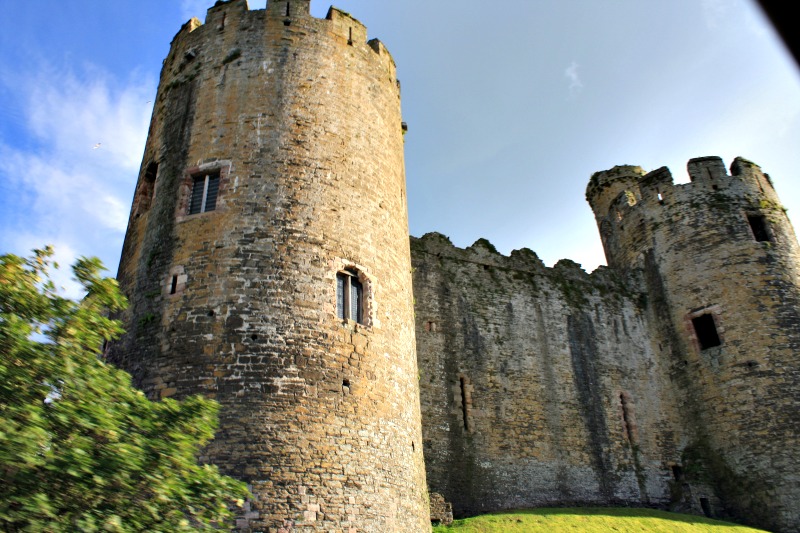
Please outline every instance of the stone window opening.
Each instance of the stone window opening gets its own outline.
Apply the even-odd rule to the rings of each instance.
[[[188,279],[183,266],[179,265],[171,268],[164,283],[163,289],[165,294],[169,297],[174,297],[182,293],[185,288]]]
[[[658,189],[657,192],[657,198],[658,202],[660,205],[664,205],[664,198],[662,194]]]
[[[139,217],[144,212],[150,208],[155,192],[155,186],[158,173],[158,162],[152,162],[147,165],[142,181],[139,186],[136,202],[136,212],[135,217]]]
[[[350,27],[349,30],[349,35],[347,44],[351,46],[353,45],[353,34],[352,27]]]
[[[681,466],[677,464],[675,464],[671,466],[672,473],[674,480],[678,482],[682,482],[684,479],[684,475],[683,470]]]
[[[286,6],[285,15],[286,19],[283,22],[284,26],[290,26],[291,24],[290,15],[291,17],[290,8],[290,2],[287,1]]]
[[[711,313],[704,313],[692,318],[692,323],[701,351],[718,346],[722,344],[719,336],[714,318]]]
[[[203,213],[215,210],[219,191],[220,175],[216,172],[193,176],[191,194],[189,205],[189,215]]]
[[[772,240],[769,230],[769,227],[765,216],[758,214],[747,214],[746,218],[756,242],[768,242]]]
[[[362,276],[353,268],[347,268],[337,273],[336,278],[336,309],[337,317],[344,321],[352,321],[363,325],[367,325],[367,318],[365,295],[365,284]]]
[[[178,275],[176,274],[172,276],[171,284],[169,293],[170,295],[174,295],[176,293],[178,281]]]
[[[699,500],[702,511],[705,516],[709,518],[713,518],[713,515],[710,504],[709,499],[705,497],[701,497]]]

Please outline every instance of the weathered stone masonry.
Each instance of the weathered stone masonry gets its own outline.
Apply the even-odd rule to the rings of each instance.
[[[324,21],[310,17],[309,0],[270,0],[265,10],[249,11],[246,0],[230,0],[210,8],[204,25],[192,18],[175,37],[164,65],[120,264],[119,281],[132,304],[123,316],[128,334],[110,349],[109,359],[132,373],[135,383],[154,399],[201,393],[221,402],[220,429],[202,459],[249,483],[253,496],[234,526],[240,531],[416,532],[428,530],[428,487],[437,520],[456,515],[539,505],[631,505],[660,507],[732,518],[781,531],[799,531],[800,407],[800,248],[769,177],[751,162],[737,158],[728,173],[718,157],[689,161],[690,184],[674,185],[668,170],[621,166],[593,175],[587,190],[610,264],[589,275],[567,259],[548,269],[529,249],[502,256],[484,239],[463,251],[436,233],[408,240],[399,86],[392,57],[378,40],[367,41],[365,26],[333,7]]]
[[[426,464],[430,489],[452,502],[455,515],[541,505],[624,505],[653,506],[730,518],[780,531],[798,531],[800,490],[796,474],[800,465],[800,369],[800,255],[796,238],[769,177],[751,162],[736,158],[729,174],[718,157],[691,159],[688,168],[692,183],[675,186],[666,167],[646,174],[640,167],[623,166],[594,174],[586,193],[595,214],[610,265],[588,275],[566,259],[547,269],[530,250],[519,250],[504,258],[482,239],[463,251],[436,233],[411,241]]]
[[[377,39],[367,43],[365,26],[333,7],[325,21],[310,17],[308,0],[270,1],[266,10],[250,11],[245,0],[233,0],[210,8],[204,25],[193,18],[176,36],[165,61],[118,277],[132,304],[125,317],[128,334],[113,350],[110,359],[133,373],[135,382],[155,399],[202,393],[221,402],[220,429],[202,458],[250,484],[254,497],[237,524],[241,531],[424,531],[429,519],[423,459],[415,347],[399,89],[392,57]],[[337,318],[337,272],[354,272],[362,286],[362,321]],[[201,206],[190,215],[191,202]]]

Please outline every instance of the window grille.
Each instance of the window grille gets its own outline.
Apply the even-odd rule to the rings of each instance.
[[[192,191],[190,201],[189,214],[196,214],[215,210],[219,188],[219,174],[208,174],[204,175],[193,177]]]
[[[363,286],[355,272],[351,270],[345,270],[337,273],[337,317],[343,320],[352,320],[360,324],[364,323],[363,311],[364,303]]]

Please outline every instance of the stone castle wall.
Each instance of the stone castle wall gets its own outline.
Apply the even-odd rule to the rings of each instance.
[[[393,60],[379,41],[366,42],[366,28],[350,16],[332,8],[326,21],[310,17],[308,1],[270,1],[266,10],[250,11],[245,0],[234,0],[211,7],[203,26],[194,18],[176,36],[164,65],[119,272],[120,284],[132,303],[124,318],[128,335],[113,347],[109,359],[133,373],[135,383],[155,399],[201,393],[221,402],[220,429],[202,459],[218,465],[223,472],[248,481],[254,495],[237,524],[240,530],[424,531],[428,525],[428,506],[423,459],[415,347],[399,89]],[[337,273],[346,269],[356,273],[365,291],[362,322],[337,318]],[[188,214],[195,178],[219,177],[219,194],[214,211]]]
[[[715,487],[728,514],[776,530],[800,523],[798,500],[800,489],[793,481],[798,464],[798,436],[800,432],[800,370],[795,359],[800,349],[800,247],[770,179],[757,165],[741,158],[734,160],[729,174],[718,157],[692,159],[688,165],[691,183],[675,186],[666,167],[646,174],[633,167],[619,167],[593,176],[586,195],[594,209],[610,264],[621,271],[641,269],[647,273],[648,295],[654,307],[654,338],[670,349],[662,352],[686,418],[697,430],[685,456],[707,466],[703,476]],[[718,335],[718,345],[705,347],[696,322],[705,318]]]
[[[601,268],[590,276],[569,260],[548,269],[530,250],[519,250],[504,258],[483,240],[464,250],[456,248],[442,235],[430,234],[412,241],[418,358],[424,427],[423,433],[430,489],[452,502],[456,516],[496,510],[551,505],[607,505],[666,506],[670,499],[671,465],[680,463],[680,425],[665,370],[652,345],[647,317],[640,305],[641,294],[609,269]]]

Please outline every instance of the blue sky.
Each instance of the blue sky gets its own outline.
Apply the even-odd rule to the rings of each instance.
[[[720,155],[728,166],[738,154],[756,162],[771,175],[792,219],[800,209],[800,75],[765,19],[751,0],[431,0],[342,0],[336,4],[362,21],[393,52],[402,84],[404,120],[410,124],[405,146],[411,235],[440,231],[462,248],[485,236],[504,254],[521,247],[533,248],[549,265],[566,256],[591,270],[604,260],[597,231],[583,192],[591,173],[619,164],[637,164],[649,170],[668,165],[677,181],[686,181],[685,163],[690,157]],[[79,255],[97,255],[115,273],[161,65],[174,34],[191,15],[203,19],[212,0],[116,0],[112,2],[27,0],[5,4],[0,45],[0,252],[21,253],[51,242],[66,265]],[[322,18],[330,4],[312,0],[312,14]],[[265,7],[263,0],[249,2],[252,9]]]

